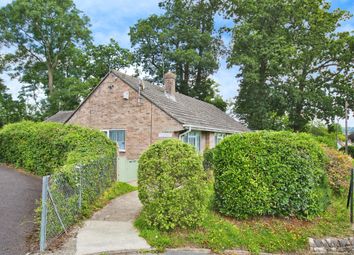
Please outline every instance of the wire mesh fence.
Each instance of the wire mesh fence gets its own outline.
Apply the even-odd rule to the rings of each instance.
[[[71,168],[63,169],[49,176],[43,176],[42,195],[40,243],[40,250],[44,251],[47,245],[61,235],[67,232],[67,228],[76,223],[90,206],[116,179],[117,157],[109,157],[96,160],[86,164],[73,166]]]

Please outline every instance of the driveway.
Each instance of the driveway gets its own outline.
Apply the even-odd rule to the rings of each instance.
[[[20,255],[25,254],[29,251],[28,239],[34,231],[34,210],[36,207],[35,201],[40,199],[41,193],[41,179],[4,166],[0,166],[0,255]]]

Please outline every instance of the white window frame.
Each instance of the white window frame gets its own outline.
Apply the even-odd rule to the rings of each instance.
[[[195,130],[191,130],[191,131],[187,133],[182,136],[181,135],[181,140],[186,143],[192,145],[199,153],[201,150],[201,143],[202,135],[201,131]],[[191,135],[195,140],[195,143],[193,144],[189,143],[189,139]],[[198,134],[199,135],[199,139],[196,137],[198,136],[194,134]],[[199,144],[196,144],[197,141],[199,141]],[[185,142],[185,138],[186,136],[186,140]]]
[[[215,146],[219,144],[226,136],[228,134],[224,133],[214,133],[214,142]]]
[[[126,130],[124,129],[101,129],[100,131],[105,133],[108,138],[110,139],[109,132],[112,131],[124,131],[124,138],[125,148],[123,149],[120,148],[118,144],[117,145],[119,149],[119,152],[126,152]]]

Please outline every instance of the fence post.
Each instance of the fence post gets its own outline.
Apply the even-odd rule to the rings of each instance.
[[[79,176],[79,192],[78,205],[80,212],[82,208],[82,173],[81,169],[82,171],[82,167],[83,166],[79,165],[77,166],[76,167],[77,172],[78,170]]]
[[[42,179],[42,206],[41,217],[40,236],[40,251],[42,252],[45,250],[46,246],[46,235],[47,215],[47,202],[48,184],[49,176],[44,176]]]
[[[120,171],[119,166],[119,155],[118,155],[114,157],[114,165],[116,173],[116,181],[119,181],[120,172],[118,171]]]

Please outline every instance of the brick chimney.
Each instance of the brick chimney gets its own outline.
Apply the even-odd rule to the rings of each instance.
[[[164,85],[166,95],[173,98],[175,97],[175,92],[176,76],[175,74],[171,72],[166,72],[168,73],[164,74]]]

